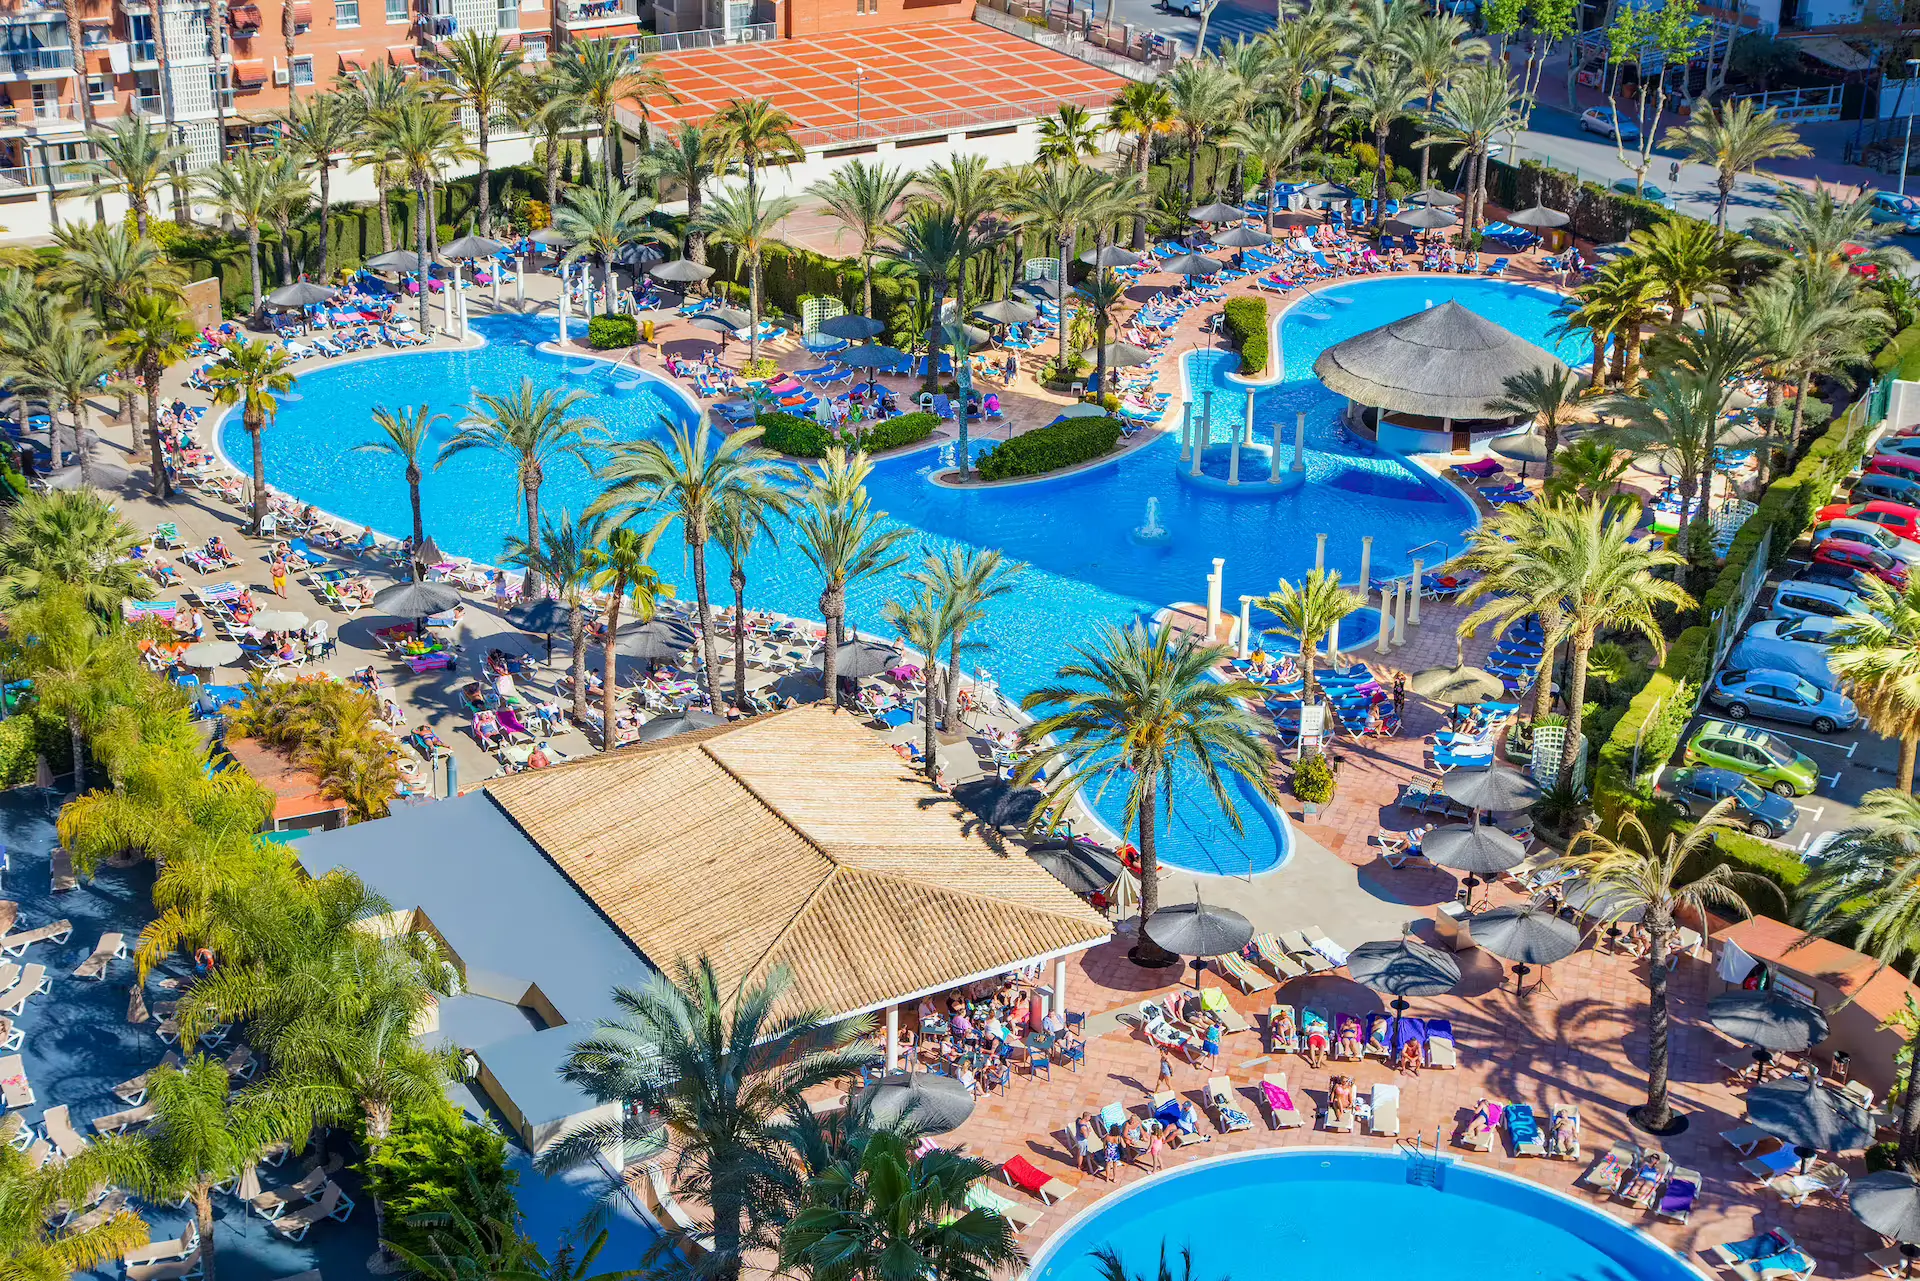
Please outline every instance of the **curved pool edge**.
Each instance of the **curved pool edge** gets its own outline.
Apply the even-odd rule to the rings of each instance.
[[[1015,1281],[1045,1281],[1047,1268],[1055,1264],[1072,1237],[1091,1222],[1146,1192],[1154,1192],[1183,1177],[1229,1165],[1265,1161],[1312,1160],[1333,1156],[1399,1163],[1408,1159],[1395,1151],[1341,1144],[1309,1147],[1261,1148],[1214,1157],[1201,1157],[1189,1164],[1155,1173],[1084,1207],[1049,1234]],[[1449,1152],[1436,1158],[1446,1168],[1460,1167],[1495,1182],[1510,1185],[1526,1196],[1577,1212],[1577,1216],[1600,1224],[1603,1228],[1673,1261],[1686,1276],[1707,1279],[1712,1276],[1683,1254],[1629,1223],[1577,1198],[1521,1176],[1471,1162]],[[1596,1248],[1626,1266],[1612,1251]],[[1524,1206],[1509,1206],[1519,1212],[1526,1213]]]

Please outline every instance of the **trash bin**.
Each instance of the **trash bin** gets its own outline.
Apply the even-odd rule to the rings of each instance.
[[[1476,946],[1471,937],[1468,911],[1465,905],[1456,900],[1441,905],[1436,916],[1436,936],[1443,945],[1456,952],[1470,950]]]
[[[650,318],[642,321],[642,336],[644,344],[653,345],[655,336],[655,321]]]

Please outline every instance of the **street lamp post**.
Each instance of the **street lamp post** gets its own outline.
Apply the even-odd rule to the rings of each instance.
[[[1905,137],[1898,193],[1904,199],[1908,168],[1910,157],[1913,126],[1913,116],[1910,111],[1906,117]],[[1905,63],[1907,71],[1907,83],[1911,83],[1920,69],[1920,58],[1908,58]],[[1901,92],[1903,96],[1907,84],[1903,84]],[[1896,108],[1904,104],[1897,101]]]
[[[857,140],[861,120],[862,88],[866,70],[863,66],[856,66],[853,78],[855,92],[854,117],[855,136]]]

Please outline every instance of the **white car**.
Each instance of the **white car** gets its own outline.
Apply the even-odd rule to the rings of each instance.
[[[1623,142],[1636,142],[1641,135],[1637,125],[1611,108],[1597,107],[1586,110],[1579,119],[1582,130],[1611,139],[1616,139]]]
[[[1902,538],[1891,530],[1871,522],[1848,518],[1824,522],[1812,531],[1811,540],[1816,545],[1830,538],[1839,538],[1867,545],[1910,564],[1920,564],[1920,543]]]
[[[1792,619],[1767,619],[1756,622],[1747,629],[1746,638],[1767,641],[1777,641],[1828,647],[1836,642],[1836,634],[1849,624],[1844,618],[1832,618],[1817,616],[1806,616]]]

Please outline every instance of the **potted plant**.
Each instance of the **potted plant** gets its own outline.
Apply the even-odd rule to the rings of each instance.
[[[1316,815],[1320,807],[1332,799],[1335,789],[1335,780],[1332,768],[1324,756],[1316,754],[1303,758],[1295,768],[1292,783],[1294,794],[1302,803],[1305,815],[1310,816]]]

